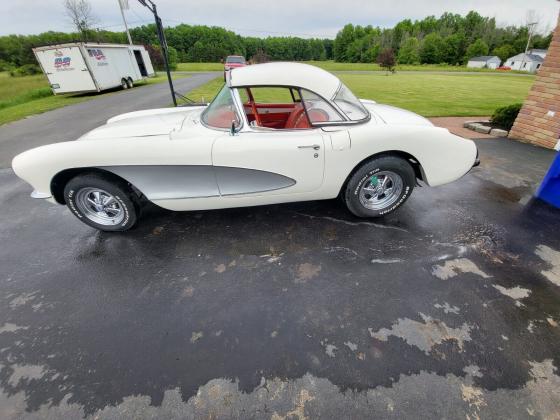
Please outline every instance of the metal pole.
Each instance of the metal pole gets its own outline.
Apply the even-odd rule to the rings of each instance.
[[[165,37],[163,25],[161,20],[157,13],[157,7],[153,1],[149,0],[138,0],[141,4],[149,9],[154,15],[157,33],[161,48],[162,55],[170,89],[174,106],[177,107],[177,102],[176,95],[173,84],[170,71],[168,57],[168,49]],[[147,4],[149,1],[150,5]]]
[[[153,12],[155,17],[157,30],[158,30],[158,36],[161,47],[161,50],[167,75],[168,81],[172,96],[173,103],[176,108],[177,106],[177,102],[174,88],[170,71],[168,57],[168,50],[163,27],[161,20],[157,14],[157,10],[156,5],[152,2],[153,8]]]
[[[129,30],[125,16],[123,8],[122,0],[117,0],[119,4],[119,6],[121,13],[122,18],[124,23],[125,29],[129,43],[130,45],[134,45],[133,44]]]
[[[534,25],[538,24],[536,23],[538,22],[528,23],[529,28],[529,32],[528,41],[526,47],[521,64],[520,70],[523,71],[523,68],[530,44],[532,37]]]

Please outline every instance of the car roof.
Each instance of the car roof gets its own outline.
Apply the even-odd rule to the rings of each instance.
[[[258,86],[291,86],[304,88],[316,93],[328,99],[333,98],[341,83],[337,77],[327,71],[311,65],[301,63],[283,62],[275,62],[271,63],[257,64],[231,70],[228,83],[229,87]]]

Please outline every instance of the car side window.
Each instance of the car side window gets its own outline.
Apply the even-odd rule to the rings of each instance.
[[[312,124],[318,124],[326,122],[337,122],[344,121],[344,119],[328,102],[313,92],[301,88],[302,101],[305,107],[309,119]]]

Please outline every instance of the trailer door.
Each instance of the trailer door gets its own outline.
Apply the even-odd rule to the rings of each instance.
[[[71,46],[58,49],[40,50],[35,51],[36,56],[42,67],[48,79],[52,89],[55,94],[64,93],[86,91],[97,91],[97,88],[88,69],[81,52],[79,46]]]
[[[147,71],[148,76],[154,76],[155,74],[149,55],[145,48],[142,47],[140,50],[143,61],[146,68],[146,73]]]

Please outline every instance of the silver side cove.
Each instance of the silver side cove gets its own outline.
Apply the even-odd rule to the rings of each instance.
[[[164,165],[160,166],[145,165],[134,165],[130,166],[108,166],[99,168],[113,173],[128,181],[141,191],[148,199],[153,200],[198,198],[257,193],[282,189],[295,185],[295,180],[279,174],[251,169],[228,167],[216,167],[208,165],[192,166]]]

